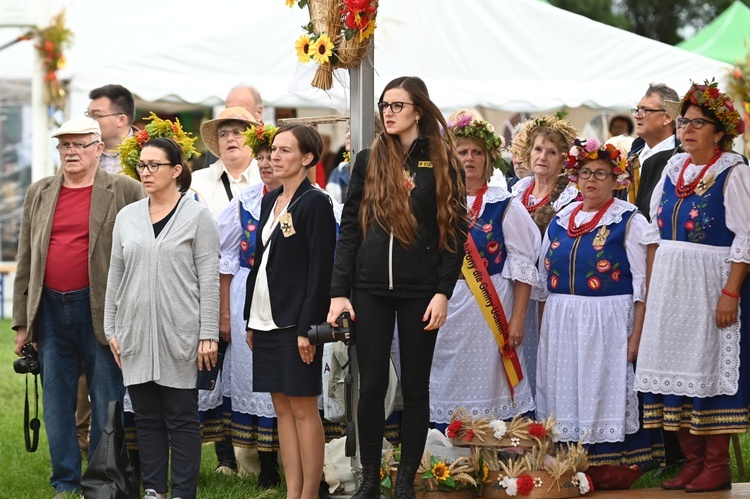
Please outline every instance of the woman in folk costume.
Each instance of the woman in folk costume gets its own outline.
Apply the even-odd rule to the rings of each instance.
[[[520,202],[501,186],[487,186],[495,164],[499,162],[502,143],[490,124],[467,115],[458,118],[455,124],[448,123],[466,176],[467,202],[469,209],[469,232],[474,248],[469,254],[486,272],[484,278],[495,290],[498,299],[494,306],[502,309],[507,320],[502,329],[488,323],[482,311],[484,300],[475,280],[471,283],[472,274],[462,276],[457,283],[448,307],[448,316],[437,340],[430,379],[430,421],[438,427],[446,427],[457,407],[465,408],[472,416],[506,420],[534,410],[535,406],[523,356],[524,324],[531,288],[538,280],[536,265],[541,238],[538,229]],[[518,360],[519,371],[504,377],[504,357]],[[495,334],[504,334],[502,340]]]
[[[648,246],[650,273],[647,310],[636,375],[636,389],[644,393],[645,427],[676,431],[687,463],[678,477],[661,483],[663,488],[691,491],[708,491],[731,488],[732,477],[729,462],[729,442],[731,434],[746,432],[750,423],[750,368],[750,328],[746,320],[750,312],[750,280],[746,278],[750,262],[750,170],[739,155],[731,152],[733,139],[744,132],[744,123],[727,95],[718,90],[716,83],[693,84],[680,103],[677,124],[685,153],[672,156],[654,190],[651,202],[651,225],[641,241]]]
[[[511,148],[513,155],[521,158],[523,163],[533,174],[519,180],[512,187],[511,192],[515,198],[519,199],[543,235],[548,225],[556,213],[578,198],[580,194],[575,184],[569,181],[568,176],[564,174],[566,152],[570,149],[577,134],[577,130],[559,114],[538,117],[524,122],[513,140]],[[539,329],[539,315],[537,300],[532,298],[527,312],[523,352],[526,367],[525,374],[534,394],[536,390],[536,370]]]
[[[648,223],[631,203],[614,198],[613,191],[629,184],[624,155],[613,145],[600,146],[594,138],[587,141],[576,140],[567,157],[571,181],[577,181],[583,200],[569,205],[557,214],[547,229],[543,243],[539,270],[545,291],[537,370],[537,417],[544,418],[555,415],[561,435],[559,440],[587,444],[592,479],[598,488],[628,488],[641,473],[657,464],[663,452],[658,441],[653,443],[650,432],[640,431],[638,399],[633,387],[634,366],[643,322],[645,307],[646,250],[639,242]]]

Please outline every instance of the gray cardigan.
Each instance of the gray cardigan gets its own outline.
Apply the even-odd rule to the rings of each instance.
[[[153,381],[160,385],[175,388],[195,388],[197,375],[197,353],[200,339],[218,339],[219,303],[219,236],[217,227],[209,210],[187,194],[179,201],[177,210],[156,239],[148,210],[148,198],[125,207],[118,214],[114,228],[111,259],[104,312],[104,327],[107,340],[116,338],[120,349],[124,382],[126,386]]]

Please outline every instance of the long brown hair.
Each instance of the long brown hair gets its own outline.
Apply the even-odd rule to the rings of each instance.
[[[430,99],[425,83],[419,77],[401,77],[391,81],[384,89],[378,101],[382,102],[385,91],[395,88],[402,88],[408,93],[420,115],[418,125],[420,138],[427,138],[429,145],[429,153],[436,181],[437,222],[439,229],[439,244],[453,252],[463,251],[458,244],[457,228],[461,217],[466,217],[465,198],[465,186],[450,134],[441,132],[448,128],[440,111]],[[408,248],[414,243],[417,223],[410,205],[410,197],[404,183],[404,164],[408,151],[404,150],[398,137],[383,131],[376,137],[371,150],[366,171],[365,186],[358,219],[364,235],[367,231],[367,226],[375,222],[386,232],[392,232],[399,243]],[[458,196],[453,195],[457,189]],[[383,122],[382,110],[380,116]]]

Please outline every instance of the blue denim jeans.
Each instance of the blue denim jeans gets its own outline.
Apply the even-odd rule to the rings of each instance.
[[[89,456],[93,456],[107,415],[107,405],[110,400],[122,400],[124,389],[121,372],[114,360],[109,347],[101,345],[95,337],[92,321],[88,288],[64,293],[44,288],[36,323],[37,337],[43,392],[42,398],[45,427],[48,439],[52,466],[52,475],[50,482],[57,492],[80,490],[81,468],[81,458],[76,429],[76,413],[78,382],[81,372],[85,372],[92,408]]]

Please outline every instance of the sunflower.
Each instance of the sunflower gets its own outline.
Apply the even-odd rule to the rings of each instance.
[[[322,65],[330,62],[330,58],[333,53],[334,45],[330,38],[324,33],[320,35],[311,48],[312,52],[312,59],[319,64]]]
[[[431,469],[433,475],[435,479],[439,482],[445,481],[446,479],[450,478],[450,470],[446,463],[442,462],[437,462]]]
[[[485,464],[483,464],[482,468],[481,479],[480,481],[484,483],[487,480],[489,471],[489,467]]]
[[[295,46],[297,53],[298,60],[303,63],[309,62],[311,58],[311,40],[307,34],[302,34],[299,38],[295,43]]]
[[[359,34],[360,42],[362,42],[366,40],[372,36],[377,26],[375,20],[370,19],[368,24],[365,29],[361,30]]]

